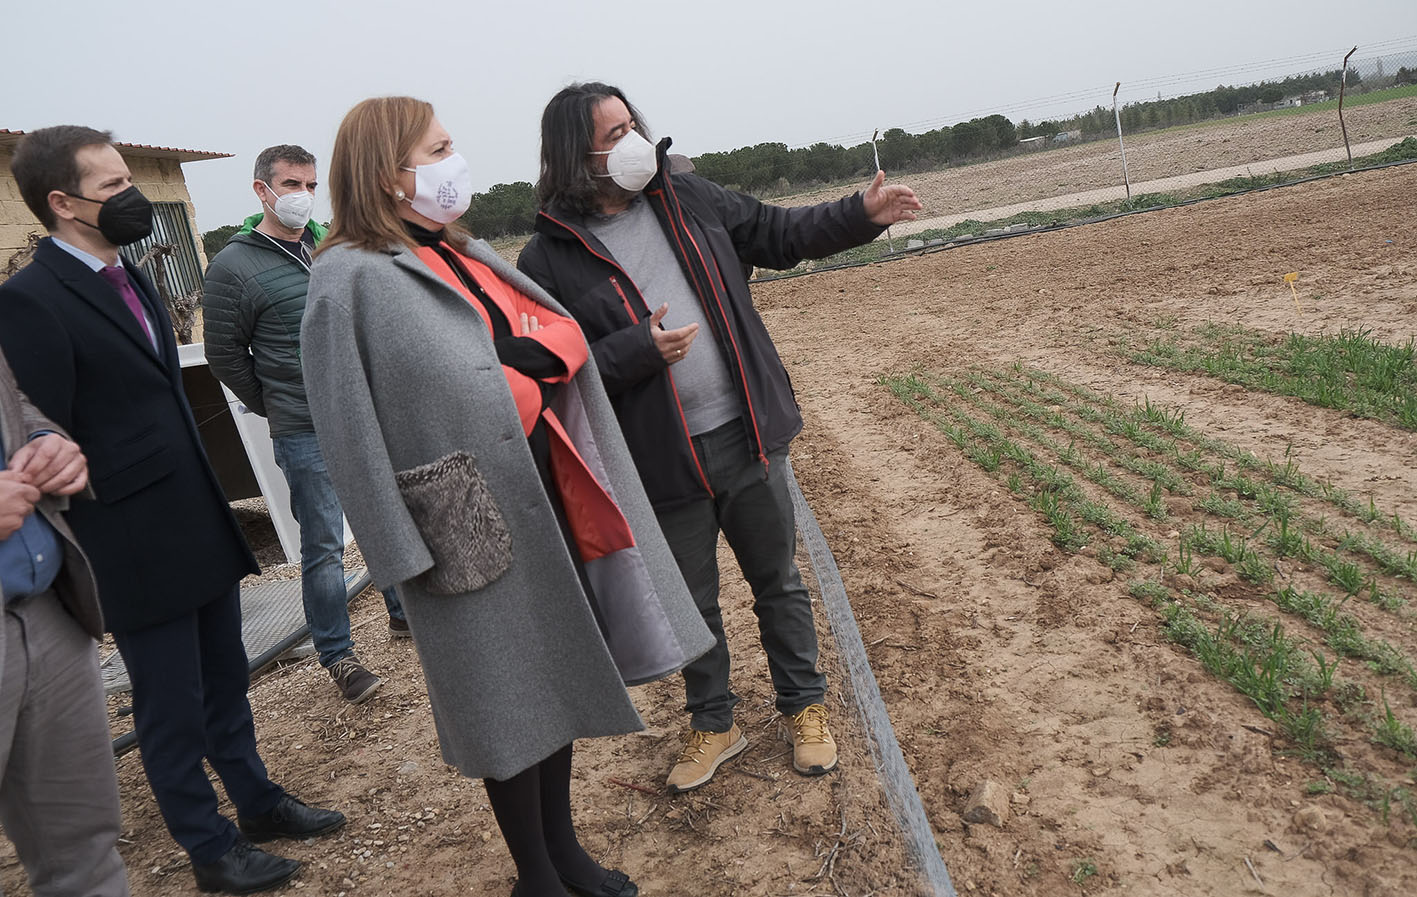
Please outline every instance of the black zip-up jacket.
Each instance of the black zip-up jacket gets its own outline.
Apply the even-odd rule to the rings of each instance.
[[[787,270],[805,259],[822,257],[868,242],[884,230],[867,219],[861,194],[810,207],[786,208],[769,205],[690,174],[667,174],[668,137],[658,145],[659,171],[643,191],[710,323],[712,342],[701,332],[696,341],[698,351],[711,344],[722,353],[743,410],[751,450],[766,465],[768,455],[786,448],[803,425],[786,370],[752,301],[743,265]],[[691,443],[670,368],[654,344],[649,328],[650,305],[633,280],[585,225],[584,217],[552,206],[539,211],[533,236],[518,258],[518,267],[560,301],[582,326],[648,495],[658,510],[666,510],[712,493]]]

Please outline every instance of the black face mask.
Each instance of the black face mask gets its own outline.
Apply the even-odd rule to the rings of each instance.
[[[101,202],[78,194],[67,194],[73,197],[100,205],[97,229],[103,237],[115,246],[123,246],[149,236],[152,232],[153,209],[151,202],[133,185]],[[89,223],[76,218],[80,222],[92,227]]]

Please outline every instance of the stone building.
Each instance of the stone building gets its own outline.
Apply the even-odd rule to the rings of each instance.
[[[175,248],[166,262],[169,288],[178,296],[200,288],[206,260],[197,227],[193,203],[184,179],[181,163],[231,157],[231,154],[116,142],[116,147],[128,164],[136,185],[154,203],[154,232],[152,237],[126,248],[125,255],[136,260],[142,257],[154,243],[169,243]],[[31,234],[44,235],[45,230],[25,205],[10,171],[11,157],[24,132],[0,129],[0,280],[10,260],[29,245]],[[150,262],[145,268],[150,276],[155,274]]]

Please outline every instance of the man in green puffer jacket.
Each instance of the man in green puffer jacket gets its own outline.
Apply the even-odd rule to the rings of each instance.
[[[285,475],[290,491],[291,508],[301,530],[302,594],[305,614],[319,658],[346,700],[357,704],[371,697],[382,681],[361,664],[353,652],[343,568],[343,515],[322,458],[309,411],[301,365],[300,330],[306,303],[311,255],[327,229],[310,219],[316,182],[315,157],[296,145],[276,145],[260,152],[255,165],[253,189],[264,210],[247,218],[242,229],[211,259],[205,277],[203,304],[205,352],[211,372],[251,410],[268,419],[276,460]],[[392,590],[384,594],[393,637],[410,634],[398,598]]]

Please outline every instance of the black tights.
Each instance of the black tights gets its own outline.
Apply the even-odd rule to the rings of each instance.
[[[583,850],[575,834],[570,810],[570,789],[572,746],[568,745],[546,759],[506,780],[485,779],[484,783],[495,817],[517,868],[519,879],[517,894],[522,897],[566,894],[561,879],[585,890],[596,890],[608,873]]]

